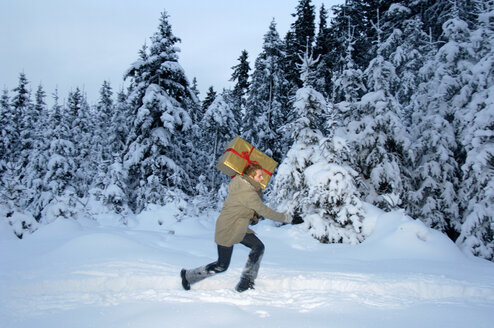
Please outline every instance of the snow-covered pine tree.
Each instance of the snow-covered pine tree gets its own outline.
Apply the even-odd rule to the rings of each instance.
[[[471,49],[476,55],[475,59],[476,63],[471,67],[473,74],[467,76],[462,80],[466,83],[454,101],[454,105],[460,105],[464,108],[456,112],[456,120],[460,130],[461,139],[465,154],[465,162],[462,166],[462,181],[459,192],[463,214],[462,223],[457,244],[466,251],[494,262],[494,97],[494,25],[492,24],[494,16],[494,4],[490,2],[483,2],[478,19],[478,28],[470,34]]]
[[[14,95],[12,98],[11,104],[16,111],[18,116],[21,117],[22,115],[22,111],[24,111],[31,105],[30,92],[28,88],[29,81],[24,73],[19,73],[19,79],[18,86],[13,89]]]
[[[92,143],[93,129],[94,125],[88,102],[85,94],[78,86],[74,91],[70,91],[68,96],[66,108],[61,114],[69,124],[70,132],[67,139],[73,144],[75,153],[74,162],[77,168],[73,178],[73,185],[79,198],[83,198],[87,196],[92,181],[97,172],[97,168],[91,156],[93,144]]]
[[[215,91],[213,86],[210,86],[206,95],[206,96],[202,102],[202,113],[205,113],[206,111],[215,99],[217,95],[217,92]],[[200,120],[202,120],[202,116],[201,115]]]
[[[215,167],[217,161],[224,151],[224,146],[235,137],[239,134],[240,124],[235,116],[231,103],[226,100],[225,90],[223,94],[217,96],[205,112],[203,119],[200,123],[201,141],[204,145],[205,155],[207,159],[207,168],[209,172],[213,172],[209,187],[209,191],[216,191],[221,183],[227,181],[226,175],[222,174],[218,175],[219,173]]]
[[[327,104],[323,96],[310,85],[311,77],[311,67],[315,62],[306,51],[300,69],[304,87],[297,91],[294,104],[297,117],[289,126],[289,130],[293,137],[294,143],[279,167],[272,193],[274,200],[280,208],[295,216],[301,216],[304,221],[303,225],[307,228],[311,235],[323,243],[360,243],[365,237],[362,229],[363,211],[362,206],[357,196],[357,189],[354,182],[355,172],[341,162],[347,150],[342,138],[325,138],[319,128],[321,117],[327,116]]]
[[[244,49],[238,59],[238,64],[232,67],[233,72],[230,81],[235,83],[234,87],[229,98],[232,100],[232,109],[234,113],[236,121],[241,122],[243,128],[246,124],[245,117],[246,115],[245,110],[246,96],[248,92],[250,87],[249,76],[250,69],[250,65],[248,61],[248,52]],[[243,130],[239,129],[240,133],[243,134]]]
[[[417,111],[414,116],[413,122],[418,123],[417,128],[419,133],[412,147],[415,154],[416,167],[412,174],[412,183],[413,189],[408,192],[408,210],[413,217],[420,219],[429,226],[443,232],[453,233],[451,223],[459,216],[457,200],[456,187],[458,183],[457,170],[457,164],[454,158],[454,150],[456,146],[453,126],[439,113],[434,113],[434,107],[430,106],[431,112]],[[420,113],[424,116],[419,118]]]
[[[31,94],[29,89],[29,81],[24,73],[20,73],[19,78],[18,86],[13,89],[14,94],[11,101],[13,125],[18,132],[18,139],[13,145],[12,151],[10,154],[10,158],[18,162],[19,168],[23,168],[29,159],[25,156],[28,156],[32,142],[34,137],[32,133],[34,132],[33,126],[33,122],[31,119],[33,116],[33,105],[31,99]],[[23,172],[18,172],[19,176],[22,176]]]
[[[413,16],[412,9],[402,4],[394,3],[384,15],[386,30],[389,30],[391,34],[388,40],[387,54],[382,54],[392,63],[395,68],[396,74],[400,82],[397,86],[395,94],[402,107],[406,108],[410,103],[412,94],[416,91],[420,81],[418,72],[425,62],[430,56],[429,54],[434,50],[428,36],[423,30],[423,24],[418,15]],[[404,118],[406,119],[406,124],[410,125],[410,117],[411,113],[406,113]]]
[[[113,161],[113,157],[111,151],[112,147],[111,136],[113,129],[111,122],[115,107],[112,98],[113,92],[109,81],[104,81],[100,89],[100,97],[97,104],[92,108],[92,121],[90,141],[90,154],[87,161],[91,161],[90,169],[94,170],[94,177],[90,183],[89,190],[89,195],[96,200],[101,200],[101,192],[106,188],[107,180],[108,170]]]
[[[385,208],[394,207],[400,205],[404,195],[403,180],[405,176],[405,168],[402,162],[410,143],[403,121],[402,108],[394,94],[398,80],[393,64],[386,59],[383,55],[390,43],[388,38],[385,42],[381,41],[382,32],[378,15],[378,20],[374,25],[377,35],[377,50],[376,57],[372,59],[364,73],[368,92],[363,96],[358,104],[353,121],[348,124],[348,138],[353,144],[356,164],[363,177],[368,180],[370,191],[365,191],[367,195],[367,201]]]
[[[12,159],[10,158],[16,143],[18,139],[18,131],[14,124],[15,120],[15,116],[10,102],[9,92],[7,88],[4,88],[0,100],[0,137],[2,141],[0,144],[0,178],[8,162]]]
[[[24,172],[22,176],[22,182],[26,189],[24,196],[23,204],[23,209],[29,209],[38,220],[40,213],[37,208],[36,204],[41,196],[44,188],[43,183],[43,178],[46,173],[47,162],[46,154],[46,150],[49,146],[49,142],[44,138],[48,125],[49,115],[45,100],[46,94],[41,85],[39,85],[35,97],[35,102],[29,119],[32,125],[30,134],[32,138],[29,149],[20,157],[25,157],[25,161]]]
[[[7,207],[9,211],[16,211],[21,210],[22,206],[20,202],[22,195],[25,191],[25,187],[20,183],[18,176],[18,172],[15,162],[3,162],[2,173],[0,177],[1,184],[0,185],[0,204],[1,204]]]
[[[104,81],[100,89],[100,98],[94,109],[94,118],[95,124],[92,128],[95,130],[93,134],[93,139],[91,143],[93,145],[92,150],[97,152],[96,156],[91,156],[96,158],[96,162],[106,161],[110,161],[112,157],[109,149],[112,144],[108,142],[110,139],[110,135],[113,129],[111,122],[115,110],[112,87],[108,81]]]
[[[345,40],[346,47],[345,58],[345,65],[342,72],[333,76],[333,97],[338,103],[335,104],[335,108],[339,121],[339,125],[343,126],[347,126],[355,112],[357,104],[361,97],[367,89],[363,80],[363,72],[357,68],[352,57],[355,42],[354,33],[354,29],[349,20],[347,34]]]
[[[200,92],[198,88],[198,84],[197,79],[196,77],[193,77],[192,82],[190,89],[197,99],[199,99]]]
[[[264,36],[263,49],[256,59],[254,71],[251,77],[251,86],[248,96],[246,106],[246,115],[243,126],[243,138],[252,144],[262,148],[265,153],[279,162],[282,157],[281,135],[278,130],[279,126],[284,125],[285,115],[282,111],[282,85],[286,83],[281,65],[284,57],[283,50],[283,45],[276,28],[276,24],[274,20],[270,24],[268,32]]]
[[[391,4],[399,1],[393,0],[370,1],[368,0],[352,0],[333,7],[334,16],[331,20],[330,33],[330,57],[332,61],[333,72],[337,72],[343,69],[345,63],[343,54],[345,53],[345,44],[344,40],[347,34],[348,23],[350,21],[354,30],[354,50],[351,54],[357,68],[364,70],[368,67],[370,62],[375,56],[377,48],[376,37],[376,31],[373,25],[377,20],[379,13],[383,13],[387,11]],[[384,33],[381,37],[386,40],[388,33]]]
[[[327,64],[331,74],[331,78],[330,85],[325,86],[329,93],[328,96],[332,96],[334,91],[333,83],[335,79],[334,74],[340,74],[343,70],[347,62],[346,58],[348,47],[349,26],[351,26],[350,32],[352,36],[352,60],[356,69],[363,69],[359,64],[355,62],[355,57],[357,57],[361,50],[358,45],[362,32],[358,29],[358,25],[361,21],[362,17],[353,15],[350,6],[353,2],[347,2],[346,4],[334,5],[332,8],[333,15],[325,33],[325,38],[321,41],[319,34],[316,43],[315,51],[317,55],[321,55],[321,61]],[[317,49],[323,48],[327,51],[322,52]],[[365,50],[370,51],[369,46]],[[362,14],[360,11],[358,14]]]
[[[414,151],[416,155],[416,166],[414,176],[415,192],[410,193],[410,203],[412,215],[421,219],[430,226],[447,233],[454,241],[460,228],[460,213],[458,205],[458,191],[460,187],[459,170],[459,162],[462,158],[458,140],[457,129],[454,123],[455,113],[466,104],[456,103],[462,87],[472,76],[471,64],[472,58],[472,50],[468,42],[470,32],[466,23],[456,16],[443,24],[444,36],[448,41],[438,50],[434,58],[422,67],[421,74],[428,80],[420,85],[413,104],[412,126],[416,128]]]
[[[102,203],[110,208],[113,212],[121,215],[121,222],[127,225],[127,216],[131,213],[128,197],[124,190],[125,190],[125,178],[126,180],[125,170],[123,169],[122,160],[119,155],[115,154],[116,155],[111,164],[107,167],[106,174],[101,177],[101,183],[102,189],[99,194],[100,199]]]
[[[46,98],[46,93],[42,85],[43,84],[40,84],[37,89],[35,95],[35,99],[34,108],[36,112],[39,116],[46,112],[47,109],[46,106],[47,105],[45,100]]]
[[[302,87],[303,83],[301,80],[296,67],[301,64],[300,55],[309,50],[309,55],[312,55],[312,49],[315,39],[315,7],[312,3],[312,0],[299,0],[299,1],[292,16],[296,18],[285,38],[286,65],[285,78],[290,82],[290,93],[293,95],[296,90]]]
[[[112,115],[110,124],[111,128],[108,142],[110,143],[110,155],[113,157],[118,156],[122,157],[125,148],[127,137],[131,128],[131,120],[129,119],[131,116],[131,106],[128,101],[127,96],[122,88],[117,94],[116,101]]]
[[[5,164],[4,170],[0,178],[1,185],[0,192],[0,207],[5,214],[4,218],[6,222],[11,228],[13,233],[20,239],[22,239],[26,231],[33,233],[38,227],[38,223],[30,213],[24,211],[18,201],[22,198],[22,194],[25,193],[25,189],[20,183],[15,165],[13,162]]]
[[[127,173],[127,190],[133,211],[139,212],[151,203],[161,204],[166,201],[164,196],[167,188],[177,188],[188,192],[193,188],[189,176],[196,172],[187,172],[192,169],[189,165],[194,162],[194,149],[187,141],[187,131],[192,127],[192,122],[189,112],[196,101],[195,95],[191,91],[184,72],[178,61],[178,49],[175,44],[181,40],[173,34],[166,10],[161,15],[159,28],[151,38],[151,44],[148,55],[145,47],[141,50],[139,59],[131,67],[125,76],[131,80],[130,93],[129,97],[132,104],[136,106],[133,114],[134,120],[129,136],[128,146],[124,154],[123,166]]]
[[[14,156],[12,156],[15,160],[18,177],[25,190],[18,201],[22,209],[26,208],[32,200],[33,194],[38,183],[33,182],[39,178],[39,171],[43,169],[36,165],[37,160],[41,163],[44,162],[40,156],[40,142],[42,142],[39,135],[42,122],[40,121],[41,113],[37,111],[34,104],[31,99],[31,92],[28,87],[29,83],[24,73],[20,73],[19,84],[13,91],[15,92],[12,103],[18,120],[18,125],[19,141],[17,149],[14,150]]]
[[[145,43],[138,52],[139,57],[136,61],[132,63],[129,69],[125,72],[124,76],[124,80],[130,80],[128,88],[128,96],[127,96],[129,104],[133,108],[140,108],[143,104],[142,102],[144,93],[149,82],[145,80],[149,78],[147,71],[149,68],[148,59],[149,61],[148,47],[146,43]]]
[[[127,100],[127,96],[123,90],[120,90],[117,95],[117,98],[111,118],[108,138],[109,148],[109,155],[111,159],[105,173],[100,180],[101,184],[99,194],[103,203],[118,214],[122,215],[122,222],[127,223],[124,215],[130,213],[128,196],[126,192],[126,174],[122,164],[122,159],[127,137],[130,129],[130,124],[129,120],[130,112],[130,106]]]
[[[58,218],[58,217],[67,218],[73,217],[76,212],[77,198],[75,185],[76,181],[75,177],[77,170],[76,158],[77,154],[74,143],[71,140],[73,132],[72,129],[72,122],[73,116],[68,114],[66,109],[58,103],[58,92],[55,90],[54,99],[54,104],[49,115],[48,125],[43,136],[47,143],[44,156],[47,160],[46,172],[43,178],[43,191],[40,197],[33,204],[33,211],[39,215],[41,223],[49,223]]]
[[[319,21],[318,32],[315,40],[314,51],[314,58],[320,58],[316,71],[316,79],[315,88],[328,98],[332,93],[333,89],[332,83],[333,75],[333,69],[335,65],[334,60],[330,55],[331,39],[331,29],[327,26],[328,12],[323,3],[321,6],[319,13]]]
[[[443,24],[448,20],[452,18],[458,18],[467,23],[471,28],[475,21],[476,12],[475,7],[479,2],[476,0],[420,0],[412,3],[418,13],[420,13],[424,26],[424,30],[431,33],[431,38],[435,40],[445,39],[443,33]],[[488,1],[480,0],[480,2],[486,2]]]

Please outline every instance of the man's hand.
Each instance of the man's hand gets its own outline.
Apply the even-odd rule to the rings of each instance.
[[[294,215],[293,220],[291,222],[292,225],[300,224],[304,222],[304,221],[301,216],[297,213],[295,214]]]
[[[259,221],[259,217],[257,213],[254,213],[254,215],[249,224],[252,225],[256,225]]]

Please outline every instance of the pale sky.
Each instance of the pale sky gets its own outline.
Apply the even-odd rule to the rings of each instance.
[[[211,85],[217,91],[231,87],[231,67],[235,66],[243,48],[248,51],[251,70],[263,44],[263,37],[274,17],[281,39],[285,36],[295,18],[291,16],[299,0],[180,0],[0,0],[0,91],[7,88],[12,96],[12,90],[17,86],[19,73],[24,72],[34,93],[40,83],[49,96],[47,100],[51,104],[51,95],[57,87],[61,100],[65,99],[70,91],[78,87],[86,91],[90,104],[98,100],[100,87],[105,80],[109,81],[115,93],[124,85],[123,74],[138,57],[138,52],[144,43],[150,45],[150,38],[157,29],[162,10],[167,10],[174,35],[181,38],[179,60],[189,81],[196,77],[202,99]],[[322,2],[328,10],[335,4],[343,3],[344,0],[313,0],[316,10],[316,23],[318,23],[319,10]]]

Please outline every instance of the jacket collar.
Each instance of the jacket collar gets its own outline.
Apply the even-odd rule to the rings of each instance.
[[[241,177],[246,181],[252,185],[257,192],[258,192],[262,189],[260,183],[257,182],[253,180],[250,176],[246,175],[242,175]]]

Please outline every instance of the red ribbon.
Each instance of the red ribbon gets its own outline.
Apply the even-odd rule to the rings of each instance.
[[[225,153],[229,151],[242,158],[246,160],[247,162],[246,166],[253,163],[260,164],[256,161],[254,161],[250,160],[250,156],[255,147],[253,145],[249,152],[245,151],[244,151],[241,153],[237,152],[235,149],[231,148],[226,149],[225,152]],[[264,169],[261,170],[270,176],[272,176],[272,173]]]

